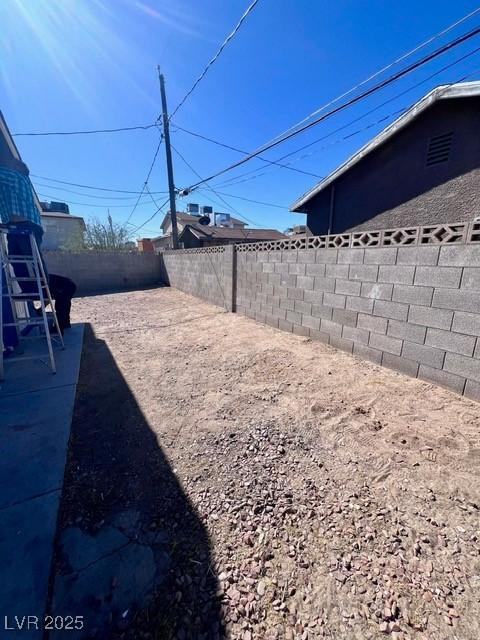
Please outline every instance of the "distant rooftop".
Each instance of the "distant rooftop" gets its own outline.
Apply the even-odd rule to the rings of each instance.
[[[211,226],[196,224],[188,224],[186,227],[195,235],[200,238],[212,238],[236,240],[240,241],[245,240],[277,240],[284,239],[286,235],[275,229],[245,229]]]

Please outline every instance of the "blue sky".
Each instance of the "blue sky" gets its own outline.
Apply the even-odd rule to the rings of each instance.
[[[175,107],[247,7],[247,0],[3,0],[0,4],[0,105],[12,132],[79,130],[140,125],[153,123],[161,109],[156,64],[160,64],[166,77],[170,112]],[[172,120],[172,142],[201,176],[207,176],[242,157],[175,129],[175,124],[245,150],[253,150],[432,35],[477,8],[477,2],[465,0],[404,0],[400,3],[381,0],[337,0],[331,3],[312,0],[261,0],[235,38]],[[15,139],[32,174],[49,178],[31,178],[40,194],[70,203],[71,213],[105,218],[108,207],[116,222],[127,220],[135,200],[127,194],[96,191],[58,184],[51,179],[136,192],[141,188],[158,141],[157,129],[113,134],[60,137],[19,137]],[[274,160],[322,137],[320,142],[290,157],[295,168],[323,177],[391,121],[395,113],[414,102],[434,86],[463,78],[480,79],[480,51],[438,74],[441,69],[480,46],[479,36],[366,100],[266,154]],[[257,159],[211,182],[231,207],[230,213],[238,212],[257,225],[281,229],[304,222],[304,216],[287,212],[294,200],[319,180],[315,177],[265,165]],[[202,189],[176,205],[180,211],[188,201],[214,205],[217,211],[230,211],[212,192]],[[413,56],[418,57],[480,24],[479,14]],[[153,191],[165,191],[167,186],[163,146],[148,186]],[[174,153],[176,187],[186,187],[198,179]],[[156,211],[152,201],[145,196],[129,221],[137,227]],[[157,235],[162,215],[157,215],[138,235]],[[232,195],[282,205],[283,209],[248,203]],[[154,196],[160,204],[167,196]]]

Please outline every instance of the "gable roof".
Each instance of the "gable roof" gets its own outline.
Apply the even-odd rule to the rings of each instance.
[[[432,90],[374,138],[355,153],[336,169],[291,205],[290,210],[301,214],[305,204],[348,170],[408,125],[422,113],[429,108],[439,100],[480,96],[480,81],[443,85]]]
[[[181,233],[180,238],[188,228],[198,239],[214,239],[237,240],[240,242],[254,240],[258,241],[269,240],[277,240],[284,239],[286,235],[274,229],[239,229],[224,227],[218,227],[195,224],[187,224]]]
[[[177,221],[182,223],[183,225],[190,224],[197,224],[198,222],[199,216],[194,216],[187,213],[181,212],[177,212]],[[163,230],[170,221],[171,217],[169,211],[165,216],[160,226]],[[230,221],[234,224],[246,226],[245,225],[249,224],[239,219],[230,216]]]

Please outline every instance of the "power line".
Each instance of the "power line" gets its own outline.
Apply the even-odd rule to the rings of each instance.
[[[430,37],[410,50],[404,53],[393,61],[380,69],[356,85],[319,108],[318,108],[306,117],[276,137],[279,137],[291,131],[335,103],[349,95],[397,64],[433,42],[452,30],[461,24],[480,12],[480,7],[479,7],[450,25],[446,28]]]
[[[133,215],[140,203],[140,200],[147,186],[150,177],[154,167],[163,139],[163,134],[160,134],[159,140],[156,148],[154,154],[141,190],[135,203],[128,217],[123,224],[124,225],[128,224],[129,221]]]
[[[95,194],[86,193],[47,183],[42,183],[35,181],[35,187],[37,187],[58,190],[62,192],[75,194],[90,198],[105,200],[135,200],[137,196],[112,196],[114,195],[103,196]]]
[[[294,158],[291,162],[297,162],[329,148],[355,136],[404,112],[412,106],[408,106],[397,110],[353,132],[339,138],[313,151]],[[268,174],[266,170],[256,174],[257,168],[239,175],[215,186],[226,187],[232,187],[258,178]],[[286,158],[316,144],[321,141],[329,137],[335,133],[350,126],[360,119],[371,113],[371,111],[358,118],[340,127],[326,135],[291,152],[281,157]],[[319,176],[320,179],[324,179],[326,176]],[[245,178],[239,180],[236,178]]]
[[[13,137],[28,136],[32,137],[37,136],[60,136],[83,135],[95,134],[112,133],[139,130],[147,130],[157,126],[157,123],[152,123],[154,124],[108,129],[65,131],[41,132],[29,132],[13,133]]]
[[[207,64],[203,71],[195,81],[191,88],[185,95],[174,110],[170,115],[170,119],[172,118],[185,102],[205,76],[212,65],[214,64],[228,44],[235,36],[248,16],[259,2],[259,0],[254,0],[248,7],[232,31],[223,42],[218,50],[213,57]]]
[[[321,147],[307,154],[304,154],[293,159],[287,165],[304,159],[331,147],[345,140],[386,121],[390,118],[404,111],[407,107],[400,109],[379,119],[352,133],[337,139],[333,141],[329,144]],[[244,183],[258,178],[270,173],[265,169],[257,173],[259,167],[245,172],[219,183],[216,187],[229,187]],[[293,151],[288,153],[281,157],[282,159],[287,158],[303,150],[316,144],[321,141],[350,126],[376,109],[370,111],[327,134]],[[317,176],[322,179],[326,176]],[[384,105],[379,105],[377,108]]]
[[[310,147],[357,122],[366,116],[419,86],[448,69],[463,61],[478,52],[480,49],[477,48],[427,77],[411,87],[384,102],[339,128],[326,135],[282,156],[276,160],[276,165],[287,167],[292,163],[280,164],[281,161],[309,147]],[[296,162],[328,148],[383,122],[389,118],[411,107],[404,107],[370,124],[365,127],[334,141],[329,145],[321,148],[309,154],[305,154],[294,160]],[[378,72],[369,78],[370,79],[425,45],[448,31],[476,13],[480,12],[480,8],[456,23],[417,47]],[[266,174],[265,170],[245,180],[237,180],[240,178],[256,173],[258,169],[256,168],[229,179],[219,184],[231,186],[252,180]],[[190,131],[187,131],[176,125],[181,130],[199,137],[205,137]],[[469,76],[465,76],[456,82],[460,82]],[[321,179],[324,176],[315,176]],[[213,142],[208,138],[204,138]]]
[[[144,231],[148,232],[150,234],[154,234],[159,235],[159,231],[158,229],[154,229],[156,230],[146,227],[148,228],[143,227]]]
[[[261,227],[262,225],[256,221],[250,219],[243,215],[234,207],[229,203],[216,191],[207,183],[206,183],[209,190],[213,192],[217,197],[228,209],[232,211],[240,218],[247,222],[256,226]],[[172,147],[189,169],[198,177],[202,179],[200,175],[196,170],[176,148],[172,146]],[[209,197],[204,194],[206,198],[214,204],[218,205],[218,201],[216,202]]]
[[[249,152],[227,144],[218,141],[192,131],[186,129],[176,124],[175,123],[175,127],[179,130],[184,132],[190,135],[204,140],[214,144],[221,147],[246,155],[248,155]],[[264,158],[262,156],[258,156],[258,159],[269,165],[275,165],[296,172],[306,175],[318,178],[322,177],[317,174],[310,172],[291,167],[287,165],[282,165],[281,163]]]
[[[175,123],[172,123],[175,127],[177,129],[188,134],[201,139],[212,143],[218,146],[244,154],[249,153],[231,145],[214,140],[208,137],[203,135],[186,129]]]
[[[365,130],[369,129],[404,111],[404,109],[400,109],[373,122],[353,133],[335,140],[328,145],[322,147],[308,154],[304,154],[290,161],[287,165],[297,162],[343,141],[348,138],[358,134]],[[258,173],[258,166],[256,168],[245,172],[233,177],[229,178],[215,186],[221,188],[225,186],[229,187],[249,181],[270,173],[265,169]],[[325,135],[295,150],[284,155],[279,160],[287,158],[329,137],[350,126],[387,103],[383,103],[366,113]],[[323,179],[324,176],[317,175],[318,179]],[[239,179],[247,176],[251,176],[244,179]]]
[[[360,98],[365,97],[370,94],[401,76],[411,71],[427,61],[439,55],[447,49],[443,46],[442,48],[430,56],[427,56],[428,60],[424,59],[420,62],[416,63],[393,77],[370,90],[364,93],[363,95],[353,99],[346,104],[328,113],[314,122],[291,134],[290,134],[268,146],[267,149],[271,148],[315,125],[337,112],[358,101]],[[226,169],[215,174],[216,177],[242,164],[252,158],[257,156],[259,152],[263,152],[265,148],[264,146],[263,148],[231,166]],[[284,158],[289,156],[308,146],[314,145],[316,141],[303,147],[280,158],[277,160],[283,160]],[[466,37],[471,37],[479,32],[479,28]],[[467,57],[478,50],[476,50],[464,57]],[[455,45],[451,44],[446,47],[450,48]],[[467,38],[463,37],[460,41],[464,41]],[[455,44],[460,44],[459,43],[458,39]],[[209,178],[212,179],[213,176]]]
[[[222,195],[242,200],[248,202],[265,206],[287,210],[289,209],[289,207],[262,201],[259,201],[227,193],[219,192],[221,191],[216,191],[217,195]]]
[[[355,91],[397,64],[433,42],[458,26],[480,12],[479,7],[450,25],[446,28],[432,36],[377,71],[350,89],[314,111],[308,116],[288,129],[285,133],[290,131],[305,122],[331,105]],[[81,135],[123,132],[127,131],[142,130],[147,130],[156,126],[156,123],[145,125],[141,125],[125,127],[90,130],[57,131],[41,132],[23,132],[13,133],[12,135],[17,137],[24,136],[58,136]],[[209,67],[214,62],[228,42],[235,34],[248,14],[254,7],[258,0],[252,3],[242,17],[234,30],[222,45],[220,49],[207,66],[201,77],[196,82],[192,88],[175,110],[174,113],[177,111],[206,73]],[[210,140],[212,142],[239,152],[245,153],[245,152],[214,141]],[[202,137],[189,131],[182,129],[188,133]]]
[[[221,175],[243,164],[274,147],[300,134],[332,116],[359,102],[369,96],[441,55],[447,51],[467,41],[480,33],[480,26],[458,37],[417,61],[411,64],[384,80],[324,114],[311,122],[306,124],[292,132],[282,136],[246,156],[235,163],[213,174],[204,180],[196,183],[189,187],[190,191],[196,188],[201,184]]]
[[[82,184],[65,181],[30,173],[31,177],[37,178],[48,181],[86,189],[101,191],[116,193],[124,193],[133,194],[137,195],[142,193],[141,191],[137,191],[117,189],[108,188]],[[155,191],[154,194],[162,194],[167,193],[166,191]]]
[[[151,216],[140,225],[135,228],[130,232],[131,234],[135,233],[142,228],[147,224],[168,204],[169,200],[169,197]]]
[[[91,198],[111,200],[131,200],[136,198],[133,196],[124,197],[116,196],[101,196],[94,194],[86,194],[78,191],[67,189],[63,187],[60,188],[50,184],[45,184],[36,182],[35,187],[43,187],[59,189],[63,192],[74,193],[74,194],[87,196]],[[288,209],[288,207],[276,204],[254,200],[232,194],[217,192],[218,194],[253,203],[282,209]],[[119,207],[120,205],[105,204],[106,205],[98,205],[91,203],[79,203],[69,201],[69,203],[87,206],[104,207]],[[147,188],[145,197],[149,197],[157,207],[159,206],[152,194],[163,194],[168,192],[152,192]],[[58,198],[61,196],[46,195],[38,193],[38,195],[52,199]],[[128,207],[131,205],[121,205],[122,206]],[[144,202],[139,204],[146,204]],[[321,178],[323,176],[317,176]]]
[[[383,117],[373,122],[358,130],[336,139],[330,143],[319,148],[313,151],[294,158],[291,162],[297,162],[329,148],[384,122],[393,117],[407,110],[410,107],[405,107]],[[256,174],[257,169],[239,175],[235,178],[232,178],[215,186],[226,187],[230,187],[245,183],[268,174],[265,170]],[[345,125],[322,137],[284,156],[288,157],[329,137],[340,130],[347,128],[357,120],[349,122]],[[319,176],[320,179],[324,179],[326,176]]]
[[[81,206],[99,208],[130,208],[132,204],[126,204],[122,205],[106,203],[104,204],[97,204],[91,203],[79,202],[68,200],[68,204],[71,204]],[[37,195],[48,200],[52,201],[58,201],[58,196],[52,196],[47,194],[41,193],[37,193]],[[137,205],[142,206],[149,205],[149,202],[142,202]]]
[[[412,103],[387,115],[374,122],[369,124],[362,128],[348,134],[334,141],[328,145],[307,154],[305,154],[296,159],[297,161],[303,159],[328,148],[333,145],[337,144],[371,128],[391,118],[407,111],[413,107]],[[359,119],[364,117],[373,111],[373,110],[350,122],[320,139],[314,141],[303,147],[283,156],[282,159],[312,145],[340,130],[349,126]],[[290,208],[281,205],[258,201],[218,191],[216,193],[258,204],[273,207],[284,209]],[[265,175],[265,171],[249,178],[228,184],[231,186]],[[448,85],[448,87],[458,83],[479,72],[480,68],[468,74],[455,82]],[[377,106],[374,110],[396,99],[406,91]],[[462,57],[460,61],[476,52],[480,51],[478,47],[474,52]],[[433,76],[429,76],[424,82],[431,78]],[[411,90],[419,85],[416,85],[408,90]],[[438,72],[431,75],[437,75]],[[321,176],[322,180],[325,176]],[[439,71],[442,72],[445,68]]]
[[[206,183],[209,190],[213,192],[223,203],[228,208],[235,212],[235,214],[244,219],[244,220],[253,224],[257,224],[257,223],[248,219],[241,214],[225,200],[207,183]],[[172,145],[171,145],[176,153],[190,170],[200,179],[203,179],[200,175],[196,170],[186,159],[181,153],[181,152]]]
[[[277,161],[282,161],[291,156],[312,146],[349,127],[365,117],[413,90],[449,69],[469,58],[480,51],[480,46],[469,52],[433,73],[412,86],[404,90],[347,123],[337,128],[331,132],[294,150],[278,158]],[[305,154],[293,160],[295,162],[317,153],[354,136],[379,124],[390,118],[410,109],[414,105],[410,104],[393,112],[366,126],[338,139],[327,145],[320,148],[309,154]],[[265,171],[244,180],[237,179],[256,173],[259,168],[256,168],[234,177],[228,179],[216,186],[233,186],[265,175]],[[454,82],[448,84],[448,86],[462,82],[478,72],[478,69],[458,79]]]
[[[130,234],[132,234],[139,230],[141,228],[142,228],[157,215],[157,213],[161,211],[161,210],[170,199],[170,197],[164,204],[160,205],[159,205],[148,188],[148,184],[145,187],[147,194],[157,208],[155,212],[143,223],[131,231]]]
[[[177,154],[191,171],[201,180],[202,180],[202,184],[205,183],[209,189],[211,191],[231,210],[237,215],[244,220],[249,223],[253,224],[257,226],[262,226],[257,222],[249,219],[241,214],[230,204],[210,186],[208,182],[202,179],[200,175],[195,169],[178,150],[172,145],[171,145],[174,150]]]
[[[395,100],[451,67],[457,64],[480,50],[480,48],[477,48],[424,79],[420,82],[412,86],[373,108],[373,109],[344,125],[325,135],[285,155],[278,159],[280,161],[318,143],[341,130],[346,128],[378,109]],[[309,156],[322,151],[332,146],[361,133],[381,123],[390,118],[408,110],[412,105],[410,104],[387,115],[364,127],[346,135],[334,141],[330,144],[322,147],[309,154],[304,154],[293,161],[299,161]],[[43,176],[35,176],[40,178],[61,184],[66,184],[86,189],[90,189],[116,193],[124,193],[141,194],[141,192],[107,188],[68,182]],[[236,177],[225,182],[225,185],[232,186],[263,176],[265,172],[260,173],[244,180],[237,180],[239,178],[250,175],[258,170],[255,169]],[[91,203],[74,202],[69,203],[83,206],[99,208],[103,206],[108,207],[119,207],[119,205],[108,204],[102,205],[95,205]],[[102,198],[102,196],[86,194],[66,189],[62,187],[60,190],[96,198]],[[462,77],[449,85],[458,83],[474,75],[479,70],[476,70]],[[167,191],[149,191],[148,196],[157,195],[164,195]],[[282,205],[274,205],[257,201],[251,201],[257,204],[280,207]],[[235,196],[231,194],[222,194],[222,192],[216,192],[219,194],[240,199],[240,196]],[[50,196],[39,194],[44,197],[54,200],[60,196]],[[111,199],[122,199],[117,196],[110,196]],[[53,185],[40,185],[47,186],[55,188]],[[33,178],[36,174],[30,174]],[[246,201],[250,200],[242,198]]]
[[[161,207],[155,199],[149,189],[147,184],[146,189],[148,197],[149,196],[153,203],[157,208],[161,208]]]
[[[380,108],[406,94],[448,69],[463,61],[478,52],[480,48],[478,48],[461,57],[412,86],[376,106],[372,109],[333,131],[288,153],[277,159],[281,161],[322,141],[334,134],[349,127]],[[313,152],[300,156],[291,162],[295,162],[310,156],[352,137],[381,123],[384,121],[405,111],[413,106],[410,104],[385,116],[374,122],[369,124],[362,128],[338,139],[329,144],[318,149]],[[266,172],[259,173],[243,180],[237,179],[256,173],[258,169],[254,169],[229,179],[219,184],[219,186],[233,186],[263,176]],[[475,71],[457,80],[453,84],[463,81],[475,73]]]
[[[430,79],[438,75],[447,69],[457,64],[477,51],[477,49],[464,56],[463,56],[420,82],[383,103],[345,125],[328,134],[283,156],[272,162],[278,164],[284,159],[301,151],[310,146],[314,145],[333,134],[347,127],[386,104],[426,82]],[[128,194],[141,195],[143,191],[116,189],[71,182],[54,178],[31,173],[30,176],[36,178],[64,185],[74,186],[79,188],[112,193],[124,193]],[[193,132],[184,129],[178,125],[174,125],[179,129],[186,132],[214,143],[239,152],[243,151]],[[258,172],[258,169],[254,169],[227,180],[224,184],[239,184],[247,181],[237,179]],[[383,120],[380,120],[351,135],[355,135],[379,123]],[[168,191],[150,191],[155,195],[162,195]],[[335,141],[331,144],[336,144],[344,140],[350,136],[347,136]],[[474,74],[469,74],[455,82],[459,82]],[[253,177],[251,179],[265,175],[265,171]],[[323,147],[317,151],[321,151],[328,147]],[[307,156],[301,156],[298,160],[302,159]],[[120,198],[112,196],[113,199],[120,199]],[[479,9],[472,13],[475,13],[480,10]],[[314,176],[320,178],[323,176]],[[399,112],[394,112],[394,115]]]

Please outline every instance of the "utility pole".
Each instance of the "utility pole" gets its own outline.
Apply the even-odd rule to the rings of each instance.
[[[172,227],[172,243],[173,249],[178,249],[178,232],[176,210],[176,202],[172,160],[171,152],[169,126],[169,122],[165,89],[164,77],[160,70],[160,66],[157,66],[160,85],[162,108],[162,117],[164,133],[168,181],[170,205],[170,211]]]

